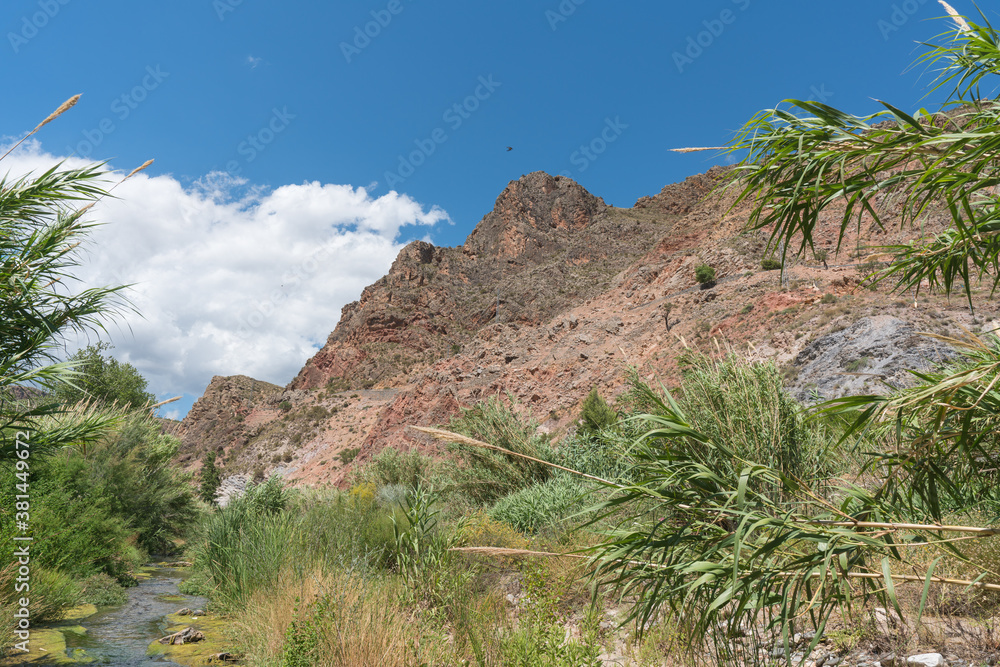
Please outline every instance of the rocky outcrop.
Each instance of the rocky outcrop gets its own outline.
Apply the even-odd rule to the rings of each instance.
[[[413,242],[404,248],[385,277],[364,290],[359,301],[344,306],[342,317],[324,347],[305,366],[289,386],[294,389],[315,389],[330,385],[340,389],[397,386],[439,360],[455,354],[483,327],[498,322],[536,325],[573,306],[606,290],[616,275],[643,254],[663,234],[665,220],[639,216],[609,206],[571,180],[537,171],[510,183],[461,248],[439,248],[424,242]],[[695,187],[687,197],[696,199]]]
[[[830,333],[815,340],[799,353],[792,364],[797,371],[795,380],[789,388],[798,400],[805,402],[830,399],[850,395],[884,394],[893,389],[910,385],[915,379],[907,370],[928,370],[954,357],[955,353],[952,348],[935,339],[920,335],[912,323],[890,315],[879,315],[863,318],[844,329]]]
[[[172,433],[180,438],[182,443],[182,462],[192,462],[209,449],[221,450],[244,443],[250,438],[247,417],[263,409],[277,412],[276,404],[285,388],[244,376],[215,376],[178,428],[171,429]]]

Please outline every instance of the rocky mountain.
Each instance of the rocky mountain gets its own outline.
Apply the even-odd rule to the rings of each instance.
[[[627,267],[661,236],[678,215],[629,215],[609,206],[569,179],[536,172],[511,183],[497,200],[494,209],[484,217],[461,248],[439,248],[423,242],[413,242],[402,251],[385,277],[364,290],[359,301],[346,306],[339,322],[322,350],[308,362],[291,384],[291,389],[352,388],[396,385],[417,368],[424,368],[444,357],[457,353],[480,329],[497,321],[536,327],[572,305],[601,294],[615,275]],[[703,192],[688,192],[681,194],[694,202]]]
[[[801,398],[871,391],[905,379],[904,367],[928,367],[950,353],[945,345],[918,334],[990,329],[998,307],[984,295],[975,295],[975,316],[964,302],[926,293],[890,294],[865,287],[863,263],[872,259],[867,246],[905,240],[917,231],[890,225],[849,234],[838,254],[833,251],[839,221],[833,212],[816,237],[831,250],[826,266],[806,256],[787,265],[785,272],[762,269],[767,234],[744,231],[749,205],[733,206],[734,194],[717,190],[726,170],[715,169],[640,199],[632,209],[613,208],[568,179],[537,172],[510,183],[461,248],[439,248],[419,241],[405,247],[386,276],[364,290],[359,301],[348,305],[327,342],[285,389],[246,378],[215,378],[181,425],[184,460],[194,468],[206,449],[220,450],[226,474],[257,476],[279,473],[296,483],[348,483],[352,469],[387,446],[432,450],[437,446],[415,436],[406,426],[443,424],[461,408],[494,395],[509,396],[556,438],[572,429],[583,398],[595,386],[610,399],[620,392],[628,366],[670,385],[676,381],[676,357],[687,346],[715,354],[728,348],[756,359],[773,359],[784,367],[789,389]],[[719,280],[713,288],[701,290],[694,279],[694,268],[703,262],[715,267]],[[923,223],[925,233],[942,222],[931,213]],[[669,322],[664,317],[663,303],[670,303]]]

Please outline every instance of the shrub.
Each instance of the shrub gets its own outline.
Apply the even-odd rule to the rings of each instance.
[[[870,366],[872,359],[866,356],[864,356],[846,363],[844,368],[848,372],[859,372]]]
[[[76,451],[65,450],[57,454],[32,461],[31,514],[34,541],[31,547],[32,563],[44,568],[65,573],[79,579],[103,572],[123,582],[130,582],[132,570],[141,563],[142,556],[134,546],[133,532],[125,519],[112,510],[110,499],[92,486],[89,462]],[[0,501],[13,508],[14,468],[0,469]],[[9,563],[14,529],[13,522],[4,522],[0,527],[0,552]]]
[[[117,403],[119,405],[139,408],[156,403],[155,396],[147,391],[147,382],[133,365],[119,361],[103,352],[114,348],[108,343],[102,342],[90,345],[70,356],[69,361],[76,365],[81,374],[74,381],[74,386],[62,385],[54,392],[57,399],[64,404],[72,404],[85,400],[94,399],[107,404]]]
[[[800,478],[823,479],[828,471],[824,455],[828,434],[822,425],[814,421],[804,421],[799,404],[784,391],[781,373],[773,362],[758,364],[748,362],[732,354],[720,361],[714,361],[704,355],[688,352],[679,359],[682,371],[682,389],[677,401],[693,428],[713,439],[726,443],[739,460],[711,459],[708,451],[691,451],[693,456],[723,475],[737,475],[743,460],[759,463]],[[632,379],[632,391],[637,404],[645,411],[655,414],[662,409],[662,397],[634,375]]]
[[[107,575],[102,573],[87,578],[81,585],[83,602],[89,603],[98,606],[105,606],[124,605],[128,600],[128,595],[125,589],[116,581]]]
[[[194,495],[190,485],[190,476],[179,472],[173,463],[179,447],[179,440],[162,432],[154,419],[144,415],[131,418],[117,434],[94,448],[89,458],[89,476],[92,491],[104,498],[112,514],[125,520],[128,526],[136,530],[136,546],[150,553],[167,553],[175,549],[173,540],[183,537],[198,518]]]
[[[288,401],[281,401],[278,405],[279,410],[283,412],[287,412],[291,410],[292,404]]]
[[[460,443],[451,443],[448,449],[458,455],[464,465],[452,465],[448,471],[458,490],[475,504],[488,505],[513,492],[549,479],[551,472],[548,466],[518,457]],[[460,415],[449,423],[448,430],[521,454],[544,460],[553,460],[555,456],[548,446],[547,438],[537,434],[537,424],[531,419],[524,421],[509,407],[495,396],[471,408],[463,409]],[[509,396],[512,406],[517,403]]]
[[[422,480],[427,478],[433,466],[432,459],[416,451],[400,451],[390,447],[386,447],[355,473],[354,484],[359,485],[370,484],[374,490],[387,485],[401,485],[407,488],[415,488]]]
[[[563,440],[558,451],[559,456],[558,463],[565,467],[611,481],[625,483],[632,481],[635,469],[633,464],[632,453],[635,438],[640,435],[633,422],[624,419],[616,424],[614,428],[605,429],[599,432],[576,433]],[[631,397],[625,396],[626,401]]]
[[[10,645],[10,640],[5,632],[14,627],[13,613],[19,606],[16,602],[23,597],[28,597],[29,601],[28,609],[32,623],[59,621],[66,610],[81,603],[81,589],[66,575],[48,568],[32,567],[29,596],[23,591],[17,592],[15,588],[18,565],[16,559],[11,559],[0,571],[0,620],[11,623],[0,628],[0,656]]]
[[[820,300],[821,304],[832,304],[837,302],[837,297],[834,295],[826,292]]]
[[[617,414],[600,395],[595,386],[585,399],[581,409],[579,430],[584,432],[591,431],[597,431],[615,424],[618,420]]]
[[[776,270],[780,270],[782,267],[781,261],[777,259],[773,258],[768,258],[761,261],[761,268],[766,271]]]
[[[200,474],[200,482],[199,495],[201,499],[210,504],[215,504],[216,500],[216,495],[221,484],[221,481],[218,470],[215,465],[217,455],[215,451],[210,451],[206,454]]]
[[[696,281],[700,284],[707,284],[713,282],[716,276],[716,272],[714,268],[706,264],[702,264],[696,267],[695,272]]]
[[[522,532],[533,533],[557,523],[570,516],[579,512],[581,498],[594,489],[573,476],[559,475],[543,483],[519,490],[497,501],[489,511],[490,518],[509,525]]]

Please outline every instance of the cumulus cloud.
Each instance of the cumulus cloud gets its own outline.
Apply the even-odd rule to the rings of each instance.
[[[339,319],[341,308],[386,272],[402,246],[401,237],[425,236],[428,227],[450,220],[441,208],[424,206],[405,195],[394,192],[375,198],[365,188],[315,182],[264,189],[224,173],[212,173],[187,186],[169,175],[149,176],[141,172],[121,185],[92,209],[93,218],[104,223],[92,235],[78,276],[85,285],[134,284],[128,295],[138,314],[127,313],[109,329],[116,356],[135,365],[150,382],[150,389],[161,396],[183,393],[199,396],[213,375],[243,374],[278,384],[286,384],[325,341]],[[84,166],[85,161],[46,154],[37,143],[27,143],[0,165],[13,175],[46,169],[63,159],[67,167]],[[115,182],[124,174],[112,174]]]

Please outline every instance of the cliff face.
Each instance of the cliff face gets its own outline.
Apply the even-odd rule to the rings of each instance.
[[[248,439],[245,427],[248,416],[273,403],[275,398],[281,395],[284,388],[241,375],[227,377],[215,376],[179,426],[170,428],[171,433],[180,437],[184,446],[181,462],[193,462],[196,457],[205,451],[238,447],[246,443]]]
[[[858,267],[868,256],[864,245],[897,243],[912,235],[887,216],[887,230],[850,232],[839,255],[831,254],[828,268],[806,256],[786,266],[784,283],[778,271],[763,271],[765,232],[745,232],[747,204],[734,207],[732,194],[711,194],[725,170],[715,169],[640,199],[632,209],[612,208],[568,179],[533,173],[509,184],[461,248],[439,248],[418,241],[405,247],[386,276],[364,290],[360,300],[345,307],[341,319],[325,345],[285,389],[243,378],[216,378],[182,424],[185,457],[191,462],[204,449],[221,449],[225,473],[281,474],[294,483],[348,483],[352,470],[387,446],[436,452],[436,445],[414,436],[407,426],[443,424],[461,408],[491,396],[510,396],[556,438],[572,429],[583,398],[596,385],[608,399],[620,392],[627,367],[668,385],[676,380],[676,356],[687,347],[716,354],[725,347],[784,366],[790,387],[800,396],[841,394],[857,384],[847,375],[860,367],[883,376],[901,377],[897,367],[931,358],[921,337],[909,334],[899,341],[892,331],[953,333],[960,325],[979,332],[999,310],[986,293],[974,295],[980,319],[973,319],[965,305],[937,296],[898,295],[865,289]],[[700,289],[694,279],[695,267],[704,262],[716,268],[719,281],[713,289]],[[831,246],[840,222],[833,212],[815,233],[822,246]],[[854,324],[872,333],[870,344],[857,338]],[[931,232],[938,223],[931,214],[923,231]],[[907,354],[888,354],[890,346],[908,349]],[[671,303],[669,324],[661,306]]]
[[[404,382],[407,376],[459,351],[483,326],[498,322],[537,325],[572,305],[601,293],[616,274],[623,270],[663,233],[664,220],[647,216],[632,216],[610,207],[571,180],[537,172],[510,183],[461,248],[438,248],[423,242],[413,242],[400,253],[386,277],[365,289],[359,301],[347,305],[327,343],[289,385],[293,389],[392,387]]]

